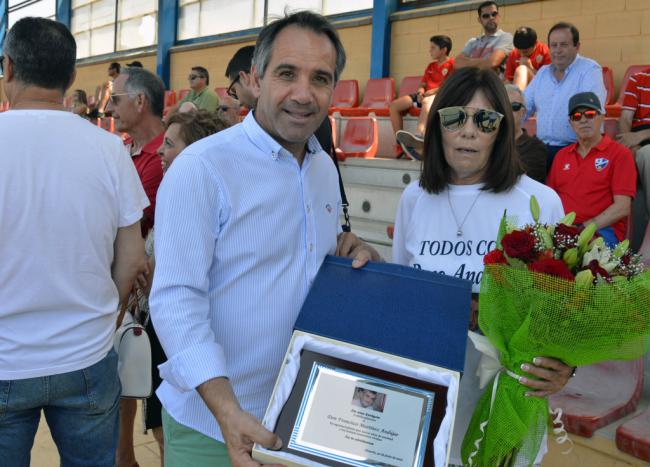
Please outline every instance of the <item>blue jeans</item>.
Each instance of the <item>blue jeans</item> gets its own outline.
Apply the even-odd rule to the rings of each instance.
[[[117,355],[112,349],[105,358],[85,369],[57,375],[17,380],[0,380],[0,466],[29,467],[31,450],[39,423],[41,412],[43,410],[53,439],[59,451],[62,467],[91,466],[114,467],[118,433],[119,404],[121,388],[117,371]]]

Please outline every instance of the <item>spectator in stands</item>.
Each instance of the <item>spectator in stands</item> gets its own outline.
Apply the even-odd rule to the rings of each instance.
[[[128,65],[125,66],[129,67],[144,68],[142,63],[140,61],[136,60],[134,61],[126,64]]]
[[[112,111],[118,131],[128,133],[129,137],[124,142],[135,166],[150,203],[149,208],[145,209],[142,221],[141,237],[146,238],[148,231],[153,227],[157,190],[162,178],[162,169],[157,152],[163,141],[164,130],[162,119],[164,100],[164,87],[162,81],[154,74],[144,69],[128,67],[115,79],[107,110]],[[123,399],[120,405],[120,438],[117,456],[117,465],[130,467],[136,463],[133,447],[133,425],[136,409],[135,400]]]
[[[525,172],[528,176],[541,183],[545,183],[546,175],[546,145],[533,135],[529,135],[522,126],[526,112],[525,101],[522,90],[514,84],[507,84],[506,87],[514,118],[514,133],[517,152],[522,163]]]
[[[397,98],[390,105],[390,115],[393,133],[397,136],[403,127],[403,113],[407,112],[411,107],[416,107],[421,109],[415,134],[408,134],[407,136],[415,138],[422,142],[429,110],[438,89],[453,70],[455,61],[449,57],[452,47],[452,40],[446,35],[437,35],[430,38],[429,53],[432,61],[425,69],[420,85],[415,93]],[[402,156],[404,152],[398,138],[395,151],[398,158]]]
[[[186,103],[191,103],[198,109],[204,109],[215,113],[219,105],[219,97],[208,87],[209,83],[209,75],[208,70],[201,66],[196,66],[191,69],[188,79],[191,90],[183,99],[174,106],[171,107],[166,117],[169,118],[178,111],[181,106]]]
[[[566,212],[574,211],[576,215],[576,223],[586,224],[595,223],[598,231],[608,245],[613,246],[625,238],[627,223],[626,217],[630,214],[631,201],[636,192],[636,171],[631,151],[600,132],[604,118],[601,103],[597,95],[591,92],[585,92],[572,95],[568,106],[570,123],[578,138],[577,142],[560,150],[556,156],[546,183],[559,194]]]
[[[534,77],[539,69],[543,66],[551,63],[550,53],[548,47],[537,39],[536,31],[532,28],[523,26],[516,30],[513,39],[514,49],[510,54],[506,63],[505,80],[516,85],[523,91]]]
[[[573,24],[561,22],[554,25],[547,34],[552,63],[541,68],[524,92],[528,118],[536,113],[537,119],[536,136],[547,145],[547,171],[549,170],[556,153],[562,148],[576,141],[577,137],[568,119],[564,118],[570,97],[581,92],[594,92],[598,97],[600,102],[605,102],[606,93],[600,65],[593,60],[580,56],[578,52],[580,48],[579,31]]]
[[[650,213],[650,67],[630,77],[625,93],[619,124],[620,134],[616,136],[617,141],[633,151],[639,176],[639,185],[643,194],[642,200],[646,213]]]
[[[106,112],[106,108],[112,87],[112,83],[119,75],[121,71],[121,65],[117,62],[112,62],[109,66],[107,71],[110,79],[96,87],[95,96],[95,107],[89,115],[92,118],[99,118],[104,116]]]
[[[80,116],[83,118],[88,119],[88,105],[87,96],[85,90],[78,89],[73,91],[72,98],[72,102],[71,111],[75,114]]]
[[[471,67],[486,68],[493,69],[502,76],[506,60],[513,47],[513,39],[512,34],[505,32],[499,28],[500,16],[497,3],[493,1],[485,1],[478,6],[478,22],[483,26],[483,35],[469,40],[459,55],[455,59],[455,68]]]
[[[225,74],[230,81],[227,93],[229,96],[236,100],[242,105],[250,109],[254,107],[256,100],[254,93],[254,87],[253,78],[251,72],[251,65],[254,52],[254,46],[244,46],[238,50],[228,63]]]
[[[250,456],[253,443],[276,449],[283,443],[260,423],[287,347],[297,312],[326,253],[354,256],[353,265],[360,266],[378,254],[350,233],[340,234],[337,247],[339,193],[338,178],[333,164],[312,136],[327,114],[333,91],[345,63],[345,53],[335,28],[323,17],[304,10],[266,25],[258,35],[252,71],[258,100],[254,109],[242,123],[191,145],[174,162],[161,187],[155,241],[156,271],[150,300],[153,322],[169,360],[159,368],[163,381],[157,392],[163,404],[166,466],[255,465]],[[269,242],[269,231],[281,236],[283,242]]]
[[[0,285],[0,392],[2,399],[0,422],[0,466],[28,466],[34,438],[43,410],[63,465],[114,467],[120,388],[113,342],[117,304],[126,299],[137,275],[144,266],[143,244],[139,221],[148,202],[134,168],[119,138],[76,117],[61,105],[64,94],[74,80],[76,52],[75,38],[63,24],[43,18],[26,17],[14,23],[4,42],[4,87],[13,110],[0,114],[0,141],[4,144],[0,161],[0,184],[4,189],[0,201]]]
[[[225,121],[230,125],[233,125],[240,122],[241,119],[240,114],[241,106],[238,100],[229,95],[227,95],[221,99],[221,103],[218,108],[218,115]]]

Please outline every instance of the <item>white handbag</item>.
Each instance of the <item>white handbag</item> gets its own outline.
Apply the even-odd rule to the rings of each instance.
[[[134,321],[131,313],[126,312],[120,326],[114,334],[114,348],[118,355],[118,372],[122,387],[122,397],[127,398],[143,399],[151,396],[153,391],[151,368],[151,351],[150,342],[144,326]]]

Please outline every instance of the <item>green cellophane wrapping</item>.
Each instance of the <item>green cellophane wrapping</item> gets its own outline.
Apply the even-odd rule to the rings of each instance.
[[[522,375],[521,364],[531,362],[536,357],[550,357],[558,359],[571,366],[588,365],[608,360],[628,360],[640,358],[650,347],[650,270],[630,279],[609,284],[604,283],[593,286],[578,286],[573,282],[504,265],[486,265],[482,279],[479,304],[479,324],[482,331],[499,351],[501,362],[510,372]],[[468,457],[476,451],[476,443],[480,440],[478,452],[472,456],[471,465],[488,466],[532,465],[536,457],[548,423],[548,404],[545,398],[525,397],[524,393],[529,390],[506,373],[500,373],[487,387],[477,405],[462,445],[463,465],[469,465]],[[492,395],[495,379],[497,383],[494,400]]]

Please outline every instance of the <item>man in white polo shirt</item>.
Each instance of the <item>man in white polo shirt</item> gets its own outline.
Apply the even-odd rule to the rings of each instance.
[[[76,43],[70,32],[60,23],[41,18],[21,18],[7,34],[2,62],[5,90],[12,109],[0,115],[0,240],[0,444],[0,466],[29,467],[30,452],[43,410],[63,466],[114,466],[120,389],[116,354],[112,349],[118,299],[126,299],[137,274],[144,265],[143,248],[139,222],[148,201],[133,164],[119,139],[62,107],[63,95],[75,79]]]

